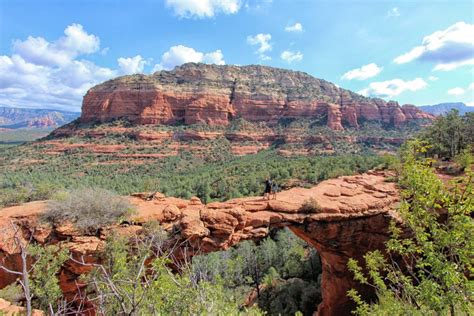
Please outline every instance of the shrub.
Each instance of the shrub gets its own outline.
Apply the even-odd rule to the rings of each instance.
[[[56,188],[51,184],[42,182],[34,184],[27,182],[20,185],[17,185],[13,187],[1,189],[0,192],[0,207],[16,205],[27,202],[39,200],[45,200],[50,198],[54,193]]]
[[[404,163],[399,180],[401,188],[401,200],[398,213],[404,224],[402,227],[393,221],[390,226],[391,237],[386,244],[386,251],[375,250],[364,255],[365,266],[353,258],[349,260],[348,267],[354,274],[354,279],[362,284],[371,286],[375,289],[379,299],[377,303],[368,303],[363,301],[359,293],[353,289],[347,293],[356,303],[355,315],[471,315],[474,308],[472,276],[472,260],[474,256],[472,206],[474,205],[473,174],[468,170],[464,176],[458,178],[458,186],[446,185],[439,179],[431,166],[431,160],[422,157],[420,153],[426,152],[426,146],[420,146],[420,142],[416,140],[407,143],[403,158]],[[400,266],[393,258],[403,259]]]
[[[109,191],[103,189],[93,188],[84,188],[71,191],[66,194],[57,194],[53,200],[49,202],[48,209],[43,215],[43,219],[51,223],[56,224],[62,221],[71,221],[77,229],[86,234],[95,234],[100,227],[113,223],[124,217],[131,215],[132,211],[132,207],[128,200]]]
[[[28,193],[23,189],[5,188],[7,189],[2,189],[0,192],[0,207],[3,207],[15,205],[23,203],[27,201]]]
[[[321,301],[321,295],[318,284],[314,282],[308,282],[298,278],[293,278],[280,282],[275,286],[265,287],[258,303],[259,307],[267,311],[269,315],[295,315],[298,311],[302,312],[302,315],[312,315],[314,312],[315,302]]]
[[[299,210],[302,213],[318,213],[322,211],[321,207],[316,199],[312,198],[308,198],[310,199],[305,200]]]
[[[389,176],[385,178],[384,181],[388,183],[397,183],[398,181],[398,177],[396,176]]]
[[[20,285],[15,283],[13,283],[8,285],[2,289],[0,289],[0,298],[13,303],[15,304],[19,303],[23,300],[24,296],[22,289]]]
[[[474,159],[472,153],[472,149],[469,145],[468,148],[455,157],[455,162],[459,165],[462,170],[460,171],[463,171],[467,169],[474,163]]]

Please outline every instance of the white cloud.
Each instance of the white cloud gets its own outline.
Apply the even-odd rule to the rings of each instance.
[[[180,17],[187,18],[208,18],[213,17],[219,13],[226,14],[233,14],[237,13],[240,9],[242,4],[240,0],[166,0],[166,6],[171,7],[174,11],[174,13]]]
[[[248,36],[247,39],[247,43],[253,46],[258,46],[256,53],[258,54],[260,59],[263,60],[269,60],[272,58],[268,56],[265,53],[272,50],[272,45],[270,42],[271,38],[271,34],[266,34],[260,33],[253,36]]]
[[[62,67],[52,67],[32,64],[26,61],[19,55],[10,56],[0,56],[0,103],[11,106],[43,107],[60,108],[74,110],[78,110],[82,97],[89,88],[98,83],[116,76],[116,72],[108,68],[100,67],[89,61],[83,60],[74,60]]]
[[[470,24],[463,22],[459,22],[442,31],[437,31],[423,38],[422,44],[413,48],[412,50],[395,58],[394,62],[398,64],[402,64],[417,60],[428,61],[437,63],[433,70],[438,70],[449,71],[462,66],[474,64],[474,37],[471,35],[474,34],[474,24]]]
[[[13,44],[13,52],[12,56],[0,55],[0,104],[10,106],[24,106],[34,108],[58,108],[78,111],[84,95],[92,86],[119,75],[139,73],[143,73],[149,61],[140,55],[118,58],[116,69],[99,66],[83,57],[88,54],[102,55],[107,53],[108,48],[101,49],[99,36],[87,33],[80,24],[72,24],[64,30],[65,36],[53,41],[49,41],[41,37],[29,37],[25,40],[16,40]],[[221,65],[225,63],[223,54],[221,50],[204,53],[182,45],[172,47],[162,55],[161,62],[153,67],[153,71],[172,68],[186,62],[195,62],[212,63]]]
[[[153,71],[157,71],[163,69],[168,70],[172,69],[176,66],[189,62],[198,62],[211,64],[224,65],[225,63],[223,54],[221,50],[217,50],[212,52],[207,53],[199,52],[192,48],[181,45],[177,45],[172,47],[166,52],[162,55],[160,63],[154,66]]]
[[[162,71],[164,69],[162,65],[160,64],[155,64],[152,69],[151,73],[153,73],[157,71]]]
[[[300,61],[303,59],[303,55],[301,52],[297,51],[298,52],[287,51],[283,51],[280,56],[281,58],[289,63],[291,63],[294,61]]]
[[[347,72],[342,76],[342,79],[351,80],[355,79],[358,80],[365,80],[369,78],[373,77],[379,74],[383,69],[383,67],[378,67],[375,63],[371,63],[358,68],[354,69]]]
[[[100,41],[98,37],[92,34],[88,34],[80,24],[70,24],[64,31],[65,36],[51,42],[41,37],[28,37],[25,41],[17,40],[13,42],[13,54],[9,56],[0,56],[0,104],[10,106],[45,107],[78,110],[81,103],[82,97],[89,88],[94,85],[117,75],[116,70],[98,66],[92,62],[78,58],[83,55],[96,53],[100,53]]]
[[[30,36],[24,41],[16,40],[13,44],[13,51],[20,56],[26,61],[39,65],[52,66],[59,66],[67,64],[80,55],[94,53],[98,51],[100,47],[100,42],[99,38],[92,34],[87,33],[80,24],[72,24],[67,27],[64,32],[64,36],[53,42],[49,42],[41,37],[34,37]]]
[[[459,87],[455,87],[455,88],[450,89],[446,92],[450,95],[457,96],[462,95],[466,92],[465,91],[463,88]]]
[[[223,54],[221,50],[216,50],[216,51],[204,54],[202,62],[205,63],[209,64],[224,65],[225,63]]]
[[[406,91],[417,91],[425,88],[428,84],[421,78],[417,78],[410,81],[405,81],[401,79],[394,79],[386,81],[380,82],[373,82],[369,84],[369,87],[358,92],[360,94],[367,96],[372,96],[385,97],[390,98],[398,95]]]
[[[450,71],[458,68],[463,66],[474,65],[474,58],[470,59],[458,62],[442,63],[435,66],[434,69],[436,71]]]
[[[472,83],[468,86],[468,90],[474,90],[474,83]]]
[[[437,81],[439,78],[435,76],[429,76],[428,79],[430,81]]]
[[[147,63],[140,55],[135,55],[137,56],[126,58],[122,57],[117,60],[120,70],[121,74],[125,74],[126,75],[130,74],[143,73],[144,68]]]
[[[470,101],[472,102],[463,102],[468,106],[470,106],[474,107],[474,101]]]
[[[288,32],[301,32],[303,31],[303,27],[301,23],[298,22],[293,25],[285,27],[285,31]]]
[[[401,15],[398,7],[394,7],[390,9],[387,13],[387,17],[399,17]]]

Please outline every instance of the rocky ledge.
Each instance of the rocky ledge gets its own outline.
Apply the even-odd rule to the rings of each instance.
[[[81,122],[102,122],[118,119],[124,119],[137,124],[170,124],[181,122],[187,124],[206,123],[212,125],[226,125],[234,118],[241,118],[250,121],[274,124],[281,120],[304,118],[319,118],[334,130],[342,130],[346,127],[358,127],[362,122],[369,121],[381,122],[385,125],[399,127],[409,122],[425,119],[431,120],[434,116],[423,112],[411,104],[400,106],[397,102],[365,97],[321,79],[314,78],[306,73],[256,65],[247,66],[215,65],[188,63],[176,68],[172,71],[162,71],[149,75],[140,75],[124,76],[105,82],[90,89],[83,99]]]
[[[112,232],[131,237],[141,230],[144,223],[157,220],[169,234],[173,245],[181,245],[173,250],[178,259],[184,253],[191,255],[227,249],[243,240],[257,240],[268,236],[270,227],[289,227],[295,234],[315,247],[321,256],[322,266],[322,290],[323,300],[318,309],[319,315],[349,315],[353,305],[346,295],[348,289],[355,287],[367,298],[373,296],[371,289],[363,288],[355,282],[346,265],[349,258],[361,259],[367,251],[384,248],[384,243],[389,237],[388,228],[390,221],[397,218],[396,207],[399,197],[396,185],[386,181],[387,172],[370,172],[360,175],[342,177],[325,181],[312,188],[295,188],[279,193],[277,199],[268,201],[258,197],[236,199],[204,205],[198,198],[186,200],[156,194],[135,194],[129,198],[138,211],[132,221],[103,228],[98,236],[84,236],[77,232],[72,225],[66,223],[59,227],[46,226],[38,221],[38,215],[48,206],[46,201],[33,202],[0,210],[0,260],[10,268],[17,269],[20,262],[19,249],[12,244],[12,222],[22,227],[22,238],[33,239],[42,244],[58,244],[69,249],[75,258],[84,257],[86,262],[95,262],[97,253],[102,250],[106,239]],[[79,276],[90,268],[69,260],[60,271],[60,285],[66,296],[72,299],[80,287]],[[0,270],[0,288],[14,281],[15,276]],[[300,208],[310,198],[314,198],[319,206],[312,210]]]

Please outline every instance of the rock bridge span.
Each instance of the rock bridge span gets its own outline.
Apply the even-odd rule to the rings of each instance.
[[[322,266],[322,301],[318,308],[318,315],[349,315],[353,305],[346,294],[349,289],[356,288],[367,297],[373,295],[368,288],[362,288],[353,280],[353,276],[347,269],[348,258],[360,259],[368,251],[382,248],[389,236],[388,227],[392,219],[397,219],[396,207],[399,197],[396,184],[385,181],[388,173],[372,171],[361,175],[341,177],[324,181],[309,189],[295,188],[279,193],[276,200],[265,200],[260,197],[239,198],[227,201],[204,204],[197,198],[186,200],[156,194],[151,198],[138,194],[129,198],[138,210],[132,222],[104,228],[99,236],[83,236],[69,224],[53,228],[46,227],[38,222],[37,215],[45,209],[46,202],[33,202],[0,210],[0,227],[3,231],[0,237],[0,258],[9,268],[18,268],[20,261],[18,250],[11,243],[12,232],[8,233],[12,220],[20,225],[25,239],[31,237],[41,244],[60,243],[74,254],[93,260],[95,254],[102,249],[106,238],[113,232],[131,236],[141,230],[144,223],[156,220],[184,246],[174,251],[181,251],[186,247],[187,254],[204,253],[226,249],[244,240],[256,240],[266,237],[272,227],[287,227],[297,235],[316,248],[321,258]],[[77,289],[76,280],[88,269],[69,260],[60,271],[60,285],[65,294],[73,297]],[[0,270],[0,288],[14,281],[15,277]],[[303,209],[302,205],[311,198],[317,201],[317,207]]]

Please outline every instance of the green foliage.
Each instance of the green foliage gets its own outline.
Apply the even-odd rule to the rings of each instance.
[[[402,260],[401,268],[395,261],[388,261],[378,250],[365,255],[365,267],[367,271],[366,275],[356,261],[350,260],[348,266],[360,283],[373,285],[377,290],[380,300],[377,304],[365,304],[354,290],[349,293],[358,305],[356,313],[362,315],[381,315],[385,313],[397,315],[415,315],[422,314],[455,315],[469,314],[473,310],[474,272],[472,259],[474,255],[474,223],[471,214],[474,207],[473,174],[468,171],[466,175],[457,180],[458,184],[454,186],[443,184],[437,177],[430,166],[430,162],[419,156],[428,150],[422,143],[415,141],[407,144],[403,159],[403,168],[399,179],[402,189],[402,200],[399,211],[405,226],[391,225],[392,238],[387,242],[387,250],[391,258]]]
[[[319,285],[313,282],[309,282],[298,278],[292,278],[282,282],[278,282],[270,287],[266,287],[262,292],[261,297],[258,303],[260,308],[268,312],[269,315],[294,315],[298,312],[300,312],[304,315],[313,315],[316,306],[321,297]]]
[[[310,185],[337,175],[349,175],[366,171],[379,166],[390,164],[391,157],[387,156],[383,157],[372,155],[316,156],[283,157],[274,150],[266,150],[254,155],[223,158],[219,160],[211,160],[185,155],[149,161],[145,164],[132,164],[125,160],[120,164],[107,164],[107,157],[86,154],[76,155],[61,155],[41,164],[12,169],[9,162],[0,167],[0,204],[7,205],[43,198],[50,198],[50,196],[30,195],[30,188],[41,187],[45,182],[51,189],[51,193],[62,190],[72,190],[84,187],[102,188],[122,194],[147,191],[159,191],[171,196],[187,198],[195,195],[205,202],[228,199],[243,196],[262,195],[264,187],[263,183],[267,175],[272,174],[274,180],[278,182],[282,188],[286,188],[297,179],[300,184]],[[3,157],[7,162],[24,149],[21,145],[12,153],[12,157]]]
[[[75,227],[85,234],[95,234],[100,227],[116,222],[122,218],[127,217],[131,214],[133,210],[131,205],[126,198],[117,195],[107,190],[95,188],[84,188],[71,191],[65,194],[56,194],[55,199],[48,202],[48,208],[42,216],[43,220],[55,224],[59,222],[68,221],[74,224]]]
[[[0,190],[0,207],[4,206],[20,204],[26,202],[37,200],[42,200],[49,199],[53,195],[56,190],[56,188],[51,184],[43,181],[39,181],[33,185],[31,182],[22,183],[14,188],[7,188],[3,190]]]
[[[452,158],[459,154],[470,145],[474,144],[474,113],[470,112],[466,113],[464,116],[460,116],[458,110],[453,109],[443,116],[439,116],[431,126],[430,126],[421,134],[421,138],[432,144],[432,148],[430,148],[429,153],[433,155],[435,154],[442,157]]]
[[[59,286],[59,282],[57,276],[59,270],[69,256],[67,249],[61,249],[57,246],[53,245],[46,246],[38,245],[30,245],[28,248],[28,253],[33,259],[33,269],[30,278],[30,284],[36,307],[47,311],[51,305],[55,311],[62,298],[62,292]]]
[[[303,311],[307,314],[311,314],[321,299],[318,278],[321,272],[321,267],[318,255],[315,250],[286,229],[280,231],[272,238],[268,237],[258,245],[250,241],[244,241],[229,250],[194,257],[192,265],[193,273],[203,280],[209,281],[222,280],[227,291],[231,291],[242,302],[252,287],[259,293],[258,306],[271,314],[293,314],[298,311]],[[284,313],[276,309],[286,305]],[[261,285],[266,285],[262,291]],[[308,290],[304,295],[305,289]]]
[[[12,303],[15,304],[19,303],[24,297],[23,290],[21,286],[21,285],[14,283],[8,285],[2,289],[0,289],[0,298]]]
[[[462,152],[455,157],[455,162],[459,165],[462,170],[463,171],[467,171],[468,168],[474,163],[474,159],[473,154],[472,155],[473,150],[472,146],[467,146]]]
[[[35,188],[46,182],[54,191],[75,189],[83,187],[98,187],[124,194],[135,192],[156,190],[177,197],[199,196],[203,201],[213,201],[237,197],[262,194],[264,177],[269,174],[281,184],[297,179],[308,185],[333,177],[361,172],[382,165],[389,166],[391,157],[376,157],[373,150],[393,150],[397,146],[381,141],[376,144],[370,142],[373,136],[405,138],[417,130],[409,126],[405,129],[387,129],[374,123],[367,122],[358,129],[348,129],[339,132],[333,131],[320,122],[310,119],[298,119],[270,127],[265,122],[253,123],[237,118],[227,127],[202,124],[186,126],[147,125],[133,126],[129,122],[118,120],[108,123],[79,125],[78,121],[69,124],[71,128],[80,128],[85,136],[75,135],[61,139],[64,144],[121,145],[125,147],[113,153],[97,154],[82,148],[71,148],[60,154],[55,154],[53,145],[42,140],[0,150],[0,205],[5,206],[40,199],[39,195],[29,195],[28,186]],[[134,134],[141,132],[171,132],[178,136],[184,131],[216,131],[230,134],[241,131],[257,134],[274,133],[297,137],[313,135],[328,138],[328,143],[284,144],[281,139],[275,141],[270,149],[254,155],[239,157],[233,155],[231,143],[224,136],[213,140],[191,141],[183,143],[193,149],[180,149],[177,156],[170,142],[146,144],[137,140]],[[309,152],[309,157],[285,157],[278,154],[280,150],[300,151]],[[117,157],[116,154],[132,155],[153,154],[158,153],[166,156],[161,158],[150,158]],[[340,140],[347,136],[369,141],[351,143]],[[241,145],[263,146],[261,142],[247,141]],[[104,137],[90,137],[87,133],[105,133]],[[327,151],[330,142],[334,150]],[[48,140],[59,140],[49,135]],[[117,127],[124,128],[119,131],[114,131]]]
[[[109,240],[102,258],[103,265],[93,270],[85,279],[90,285],[92,292],[89,299],[96,302],[100,313],[107,315],[115,314],[138,315],[232,315],[240,314],[258,315],[259,311],[255,309],[248,311],[240,311],[235,299],[225,291],[222,282],[218,279],[213,282],[198,279],[187,266],[180,266],[181,273],[175,273],[169,268],[170,264],[176,264],[161,246],[163,235],[156,225],[151,225],[145,235],[138,236],[132,241],[115,236]]]

